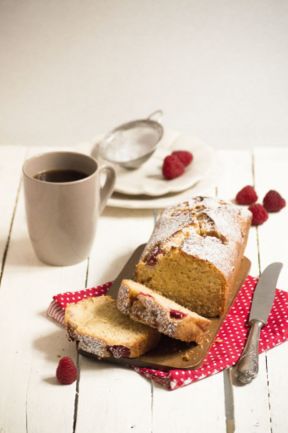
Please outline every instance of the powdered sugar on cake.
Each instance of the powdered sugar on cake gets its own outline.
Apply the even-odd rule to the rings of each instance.
[[[179,205],[165,209],[157,221],[153,233],[147,247],[143,253],[142,260],[146,260],[156,246],[164,253],[174,247],[178,247],[185,253],[198,258],[208,261],[213,264],[226,275],[233,271],[235,244],[242,243],[241,220],[246,221],[251,218],[251,213],[246,209],[221,200],[205,197],[196,197],[179,204]]]
[[[194,313],[171,300],[160,295],[148,288],[131,280],[123,280],[118,293],[117,306],[122,313],[128,315],[135,320],[148,325],[156,329],[160,332],[169,336],[186,342],[195,341],[200,342],[204,338],[205,332],[210,325],[210,321]]]
[[[101,340],[97,339],[87,336],[77,336],[77,339],[79,343],[79,349],[89,353],[94,354],[100,358],[104,358],[112,356],[111,355],[111,354],[107,349],[107,345],[103,342]]]

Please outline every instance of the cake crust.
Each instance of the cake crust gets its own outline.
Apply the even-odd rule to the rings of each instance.
[[[136,322],[121,314],[116,307],[116,301],[109,296],[102,296],[85,299],[75,304],[70,304],[66,307],[64,322],[70,339],[74,340],[79,342],[79,348],[87,352],[94,354],[100,358],[106,358],[110,357],[121,358],[133,358],[138,357],[145,353],[157,345],[161,335],[156,331],[149,327]]]
[[[129,315],[132,319],[144,324],[148,325],[156,329],[160,332],[172,338],[178,339],[185,342],[195,342],[200,344],[206,336],[206,332],[209,328],[211,321],[194,313],[174,302],[160,295],[143,285],[130,280],[123,280],[118,293],[117,304],[118,309],[124,314]]]
[[[164,210],[157,219],[155,227],[151,237],[136,268],[136,280],[166,296],[195,312],[208,317],[217,317],[224,313],[231,290],[242,259],[247,240],[249,228],[251,223],[251,213],[245,208],[240,207],[226,201],[207,197],[196,197]]]

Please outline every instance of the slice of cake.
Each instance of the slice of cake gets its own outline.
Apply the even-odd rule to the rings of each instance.
[[[123,280],[118,293],[117,306],[120,311],[124,314],[129,315],[132,319],[150,326],[158,330],[158,331],[171,337],[186,342],[195,342],[200,343],[205,338],[206,332],[210,324],[209,320],[194,313],[174,302],[160,295],[143,285],[131,280]]]
[[[195,197],[180,204],[166,209],[160,214],[151,237],[136,268],[136,280],[150,288],[201,315],[209,317],[218,317],[224,312],[235,278],[240,266],[247,240],[248,233],[251,222],[251,213],[246,209],[218,199],[203,197]]]
[[[79,348],[87,352],[94,354],[100,358],[114,357],[117,358],[135,358],[145,353],[157,345],[161,334],[149,327],[134,321],[119,312],[116,306],[116,301],[109,296],[100,296],[83,300],[75,304],[69,304],[65,311],[65,322],[70,338],[79,342]]]

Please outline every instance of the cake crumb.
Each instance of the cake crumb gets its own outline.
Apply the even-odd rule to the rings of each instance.
[[[190,354],[189,353],[185,353],[182,358],[184,361],[189,361],[190,359]]]

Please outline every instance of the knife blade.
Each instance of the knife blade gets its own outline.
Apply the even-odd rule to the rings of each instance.
[[[282,263],[275,262],[266,267],[260,277],[254,293],[252,305],[249,318],[249,323],[253,320],[260,320],[264,324],[266,324],[272,305],[274,300],[277,281],[279,275],[282,268]]]
[[[146,245],[147,244],[141,244],[141,245],[137,247],[128,260],[122,269],[119,274],[114,280],[112,284],[107,293],[107,294],[111,296],[112,298],[117,299],[118,291],[122,280],[126,278],[127,279],[133,278],[135,271],[135,267],[139,260]]]
[[[247,340],[241,356],[235,367],[235,376],[239,382],[243,385],[250,383],[255,378],[258,373],[258,347],[261,329],[266,323],[274,301],[277,281],[283,265],[282,263],[276,262],[266,267],[260,277],[254,293],[249,319],[249,324],[250,328]]]

